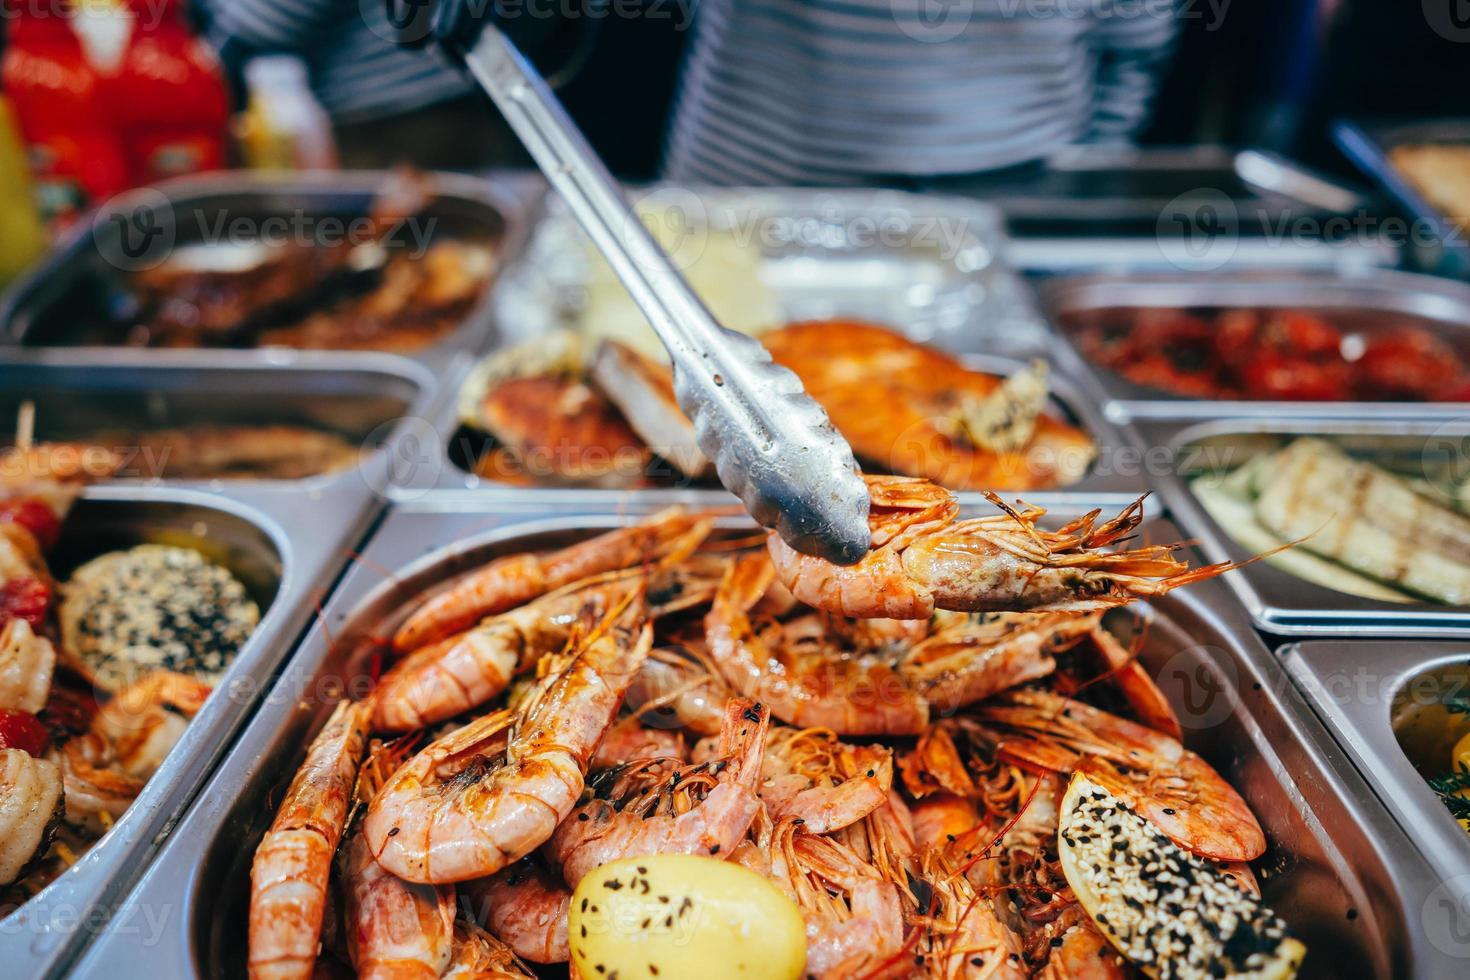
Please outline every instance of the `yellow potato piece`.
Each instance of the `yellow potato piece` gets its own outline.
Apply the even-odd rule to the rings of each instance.
[[[738,865],[712,858],[686,855],[660,855],[614,861],[588,874],[575,890],[568,922],[573,974],[586,980],[695,977],[705,980],[795,980],[803,974],[806,957],[805,926],[797,905],[764,878]]]

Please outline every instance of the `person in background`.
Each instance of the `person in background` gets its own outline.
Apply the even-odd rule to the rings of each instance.
[[[612,17],[601,0],[587,0],[569,19],[542,18],[543,42],[530,44],[532,55],[545,54],[559,26],[584,42],[597,22],[604,29],[582,77],[562,94],[604,158],[638,161],[617,171],[639,180],[653,175],[618,140],[648,139],[643,117],[663,112],[668,100],[653,86],[626,83],[628,65],[655,51],[666,60],[678,56],[662,35],[688,34],[661,174],[675,180],[730,184],[856,184],[997,169],[1037,159],[1076,142],[1126,143],[1146,121],[1159,67],[1177,33],[1176,0],[947,0],[936,8],[932,0],[701,0],[682,17],[668,18],[667,4],[621,5]],[[207,0],[213,15],[210,33],[226,51],[297,52],[309,66],[312,87],[334,122],[344,166],[381,166],[406,157],[420,166],[466,168],[517,159],[517,146],[486,101],[433,51],[398,51],[379,0]]]
[[[727,184],[846,184],[994,170],[1041,158],[1078,142],[1125,144],[1146,122],[1159,71],[1180,25],[1172,0],[818,0],[701,0],[668,141],[664,172],[672,179]]]
[[[519,159],[518,147],[491,106],[469,81],[432,49],[408,50],[397,47],[381,0],[201,0],[208,26],[206,35],[235,77],[251,57],[273,54],[294,54],[306,63],[312,91],[331,118],[340,164],[347,168],[384,168],[404,161],[427,169],[475,169]]]

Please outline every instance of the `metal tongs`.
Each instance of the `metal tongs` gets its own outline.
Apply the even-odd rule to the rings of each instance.
[[[856,562],[868,551],[868,495],[849,446],[792,372],[775,364],[759,342],[719,325],[642,223],[617,184],[539,74],[493,21],[494,0],[385,0],[401,45],[413,47],[434,43],[464,65],[485,90],[643,312],[671,356],[677,401],[693,424],[700,449],[713,462],[721,480],[761,525],[774,528],[793,548],[842,565]]]

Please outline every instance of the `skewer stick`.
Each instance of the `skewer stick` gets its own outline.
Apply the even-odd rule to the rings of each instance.
[[[17,414],[17,422],[15,436],[15,446],[21,454],[29,453],[33,444],[35,416],[35,405],[33,401],[28,399],[20,404]]]

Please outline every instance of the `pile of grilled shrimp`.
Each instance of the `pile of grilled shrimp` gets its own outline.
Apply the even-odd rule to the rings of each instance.
[[[681,853],[734,862],[768,879],[801,911],[808,977],[1292,976],[1304,950],[1261,902],[1249,864],[1266,850],[1265,835],[1246,802],[1209,763],[1181,745],[1179,721],[1130,648],[1101,625],[1105,611],[1217,574],[1229,566],[1188,567],[1171,546],[1126,547],[1143,514],[1137,503],[1108,521],[1095,512],[1051,532],[1037,526],[1042,510],[1001,504],[994,515],[962,521],[951,493],[920,478],[869,477],[871,552],[845,568],[793,551],[775,536],[714,533],[715,517],[675,508],[550,553],[508,555],[461,576],[388,625],[397,659],[364,700],[340,702],[308,750],[253,858],[247,964],[253,977],[307,977],[323,966],[364,975],[537,976],[535,964],[576,963],[567,923],[573,888],[594,869],[619,859]]]

